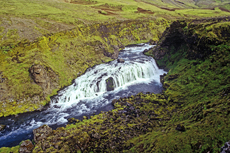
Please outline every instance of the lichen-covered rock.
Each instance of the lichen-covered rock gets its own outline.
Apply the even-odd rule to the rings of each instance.
[[[30,69],[30,71],[32,78],[34,81],[36,83],[44,88],[49,88],[49,80],[47,80],[47,74],[43,66],[39,65],[33,65]]]
[[[19,153],[31,153],[34,148],[34,147],[33,143],[29,140],[26,140],[22,142],[19,149]]]
[[[52,127],[51,129],[48,125],[44,125],[38,128],[33,130],[34,138],[34,140],[37,144],[39,140],[40,141],[44,139],[52,132]]]

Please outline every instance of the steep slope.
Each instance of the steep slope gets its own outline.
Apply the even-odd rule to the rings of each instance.
[[[230,86],[230,73],[229,68],[230,64],[229,47],[229,41],[230,27],[229,18],[215,18],[217,19],[185,21],[178,21],[173,23],[164,33],[157,47],[150,53],[157,59],[158,65],[169,69],[169,73],[162,80],[166,89],[164,94],[171,105],[174,105],[178,108],[169,121],[164,122],[165,126],[159,131],[154,131],[128,142],[130,143],[139,144],[131,149],[139,151],[144,150],[147,152],[219,152],[222,145],[230,139],[229,130],[229,126]]]

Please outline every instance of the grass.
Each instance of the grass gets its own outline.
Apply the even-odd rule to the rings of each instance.
[[[75,3],[77,4],[62,1],[60,0],[55,1],[51,0],[46,1],[44,0],[39,1],[29,0],[19,0],[21,1],[11,0],[7,1],[1,0],[0,13],[0,23],[2,23],[0,26],[0,32],[2,31],[1,29],[5,29],[0,35],[3,39],[0,45],[8,45],[14,42],[14,44],[23,39],[27,39],[33,41],[38,37],[50,33],[54,33],[59,32],[65,30],[71,29],[77,26],[82,26],[90,24],[97,23],[112,21],[112,22],[133,19],[138,19],[149,18],[149,19],[162,17],[167,19],[188,18],[193,18],[221,16],[226,16],[230,13],[223,11],[219,10],[197,9],[185,9],[173,11],[169,11],[160,7],[143,2],[137,2],[133,0],[119,1],[112,0],[110,1],[103,0],[99,0],[95,3],[82,0],[82,2],[87,2],[87,5],[80,3]],[[148,14],[141,12],[137,13],[137,7],[153,12],[155,14]],[[160,3],[166,4],[166,6],[172,8],[177,7],[168,3]],[[12,30],[14,31],[12,34]]]

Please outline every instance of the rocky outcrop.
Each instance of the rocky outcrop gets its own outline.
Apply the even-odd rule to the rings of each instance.
[[[58,87],[58,77],[51,68],[44,68],[44,66],[40,65],[32,65],[29,70],[31,77],[35,83],[42,87],[43,89],[44,97],[48,96],[47,95],[52,93],[52,90]]]
[[[215,25],[218,22],[227,22],[229,19],[229,17],[225,17],[223,18],[219,18],[205,19],[189,21],[183,20],[176,21],[171,24],[164,32],[161,37],[157,45],[151,52],[153,56],[156,60],[163,60],[159,66],[163,69],[168,61],[175,62],[179,59],[185,57],[189,59],[199,59],[203,60],[210,55],[215,53],[215,49],[212,48],[213,44],[217,46],[225,43],[228,39],[230,35],[229,31],[230,27],[227,27]],[[204,26],[211,30],[205,31],[205,28],[200,28]],[[171,56],[177,53],[177,57]]]
[[[52,132],[52,127],[51,129],[48,125],[44,125],[38,128],[33,130],[34,137],[34,141],[37,143],[38,141],[42,141],[44,139]]]
[[[168,52],[170,46],[177,46],[177,47],[181,45],[181,44],[185,42],[185,40],[184,36],[182,32],[183,32],[182,27],[183,29],[186,25],[186,23],[185,22],[175,21],[168,27],[162,35],[161,39],[160,40],[155,48],[153,52],[153,55],[156,60],[162,59]]]
[[[34,148],[34,147],[33,143],[29,140],[26,140],[22,142],[19,149],[19,153],[31,153]]]

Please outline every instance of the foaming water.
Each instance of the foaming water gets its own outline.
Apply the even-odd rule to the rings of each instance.
[[[127,97],[142,92],[160,93],[163,90],[160,82],[160,75],[166,72],[158,68],[154,59],[143,54],[144,50],[154,46],[146,44],[142,44],[132,47],[127,47],[119,53],[119,58],[124,59],[125,63],[119,63],[115,60],[105,64],[101,64],[88,69],[83,75],[74,80],[73,84],[58,92],[58,94],[52,98],[49,108],[45,111],[22,114],[17,117],[4,118],[0,119],[0,124],[4,124],[8,126],[4,131],[0,132],[0,147],[17,145],[21,140],[33,138],[32,130],[42,125],[47,124],[52,127],[55,128],[59,126],[63,126],[67,123],[67,119],[73,117],[81,119],[83,115],[89,116],[95,113],[97,114],[101,111],[107,111],[113,109],[111,102],[114,99],[118,99],[121,97]],[[114,90],[110,91],[107,91],[106,79],[112,78]]]

